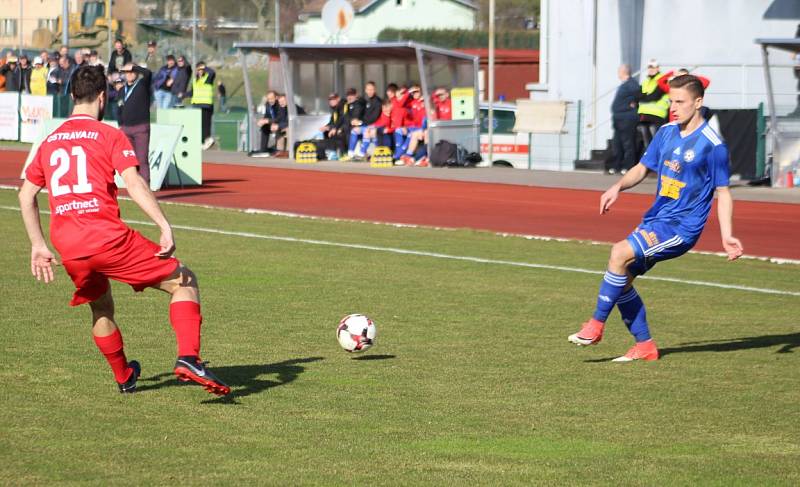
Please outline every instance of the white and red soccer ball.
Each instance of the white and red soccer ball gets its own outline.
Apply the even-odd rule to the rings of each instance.
[[[373,321],[365,315],[359,314],[351,314],[344,317],[339,323],[336,334],[338,342],[343,349],[348,352],[361,352],[366,350],[375,344],[377,330]]]

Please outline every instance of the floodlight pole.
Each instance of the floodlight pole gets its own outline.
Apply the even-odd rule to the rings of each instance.
[[[196,51],[197,35],[197,25],[198,21],[197,16],[197,12],[198,0],[193,0],[193,11],[192,20],[193,18],[192,27],[192,65],[197,63]]]
[[[69,34],[68,30],[69,26],[69,0],[63,0],[62,7],[62,46],[68,46],[69,42]]]
[[[18,56],[22,56],[23,36],[23,4],[25,3],[20,0],[19,15],[19,39]]]
[[[495,0],[490,0],[489,5],[489,28],[488,77],[488,152],[487,150],[489,166],[493,165],[493,144],[494,122],[494,113],[493,106],[495,82],[494,72],[495,56]]]
[[[274,3],[275,21],[274,32],[275,42],[276,44],[280,42],[280,9],[279,0],[275,0]]]
[[[106,12],[107,22],[108,38],[107,42],[108,56],[109,61],[111,56],[112,51],[113,41],[112,14],[111,10],[112,8],[112,4],[111,0],[106,0]]]

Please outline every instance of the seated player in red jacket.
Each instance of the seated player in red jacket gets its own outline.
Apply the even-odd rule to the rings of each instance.
[[[401,126],[394,131],[395,145],[395,160],[400,159],[404,154],[408,156],[407,152],[413,133],[422,130],[426,115],[425,104],[419,84],[413,84],[409,90],[411,96],[404,114],[404,118]]]
[[[392,135],[394,131],[391,118],[392,110],[392,101],[388,98],[382,101],[381,114],[375,122],[365,128],[360,152],[366,155],[369,147],[373,142],[377,146],[391,147],[392,143]]]
[[[447,89],[440,87],[435,90],[432,98],[432,102],[435,109],[434,120],[452,120],[452,101],[450,97],[450,93]]]

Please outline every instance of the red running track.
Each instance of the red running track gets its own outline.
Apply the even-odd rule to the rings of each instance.
[[[598,216],[599,192],[593,191],[371,175],[214,164],[204,164],[204,187],[160,191],[159,199],[234,208],[253,208],[329,217],[445,227],[483,229],[492,231],[612,242],[624,238],[635,226],[652,201],[652,195],[623,194],[609,215]],[[743,242],[747,254],[800,260],[800,205],[740,201],[735,204],[734,232]],[[15,184],[26,153],[0,152],[0,184]],[[695,249],[711,251],[722,251],[715,211]]]

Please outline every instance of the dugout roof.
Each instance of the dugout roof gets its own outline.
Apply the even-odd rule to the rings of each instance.
[[[293,60],[308,62],[325,62],[334,59],[344,62],[399,61],[416,62],[418,49],[426,53],[437,54],[469,62],[476,61],[477,57],[472,55],[413,42],[399,42],[356,44],[305,44],[283,43],[249,42],[239,42],[234,44],[234,48],[247,52],[252,51],[265,53],[277,57],[284,50]]]
[[[755,40],[756,43],[761,45],[764,47],[770,47],[796,53],[800,52],[800,38],[760,38]]]

